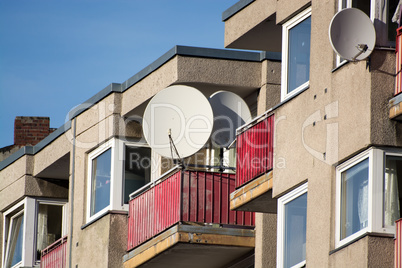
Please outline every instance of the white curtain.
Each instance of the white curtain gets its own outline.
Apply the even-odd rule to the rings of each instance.
[[[398,192],[397,167],[397,161],[387,158],[386,163],[384,186],[385,193],[384,196],[384,222],[385,226],[390,226],[394,225],[396,220],[400,219],[400,214],[399,199]]]
[[[48,230],[47,226],[48,222],[48,216],[47,205],[39,205],[38,212],[38,216],[37,245],[37,249],[38,251],[43,249],[48,246]]]
[[[359,188],[358,191],[358,214],[360,226],[360,229],[366,228],[368,225],[368,180],[366,180],[361,183]]]
[[[400,21],[400,10],[402,2],[402,0],[400,0],[398,4],[396,9],[392,18],[392,22],[398,23],[399,25]]]

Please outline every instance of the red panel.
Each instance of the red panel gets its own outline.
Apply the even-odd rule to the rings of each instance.
[[[232,225],[237,224],[254,226],[254,213],[230,211],[230,193],[235,190],[235,174],[216,173],[193,171],[181,171],[174,174],[141,194],[130,201],[129,208],[128,241],[128,250],[130,250],[154,236],[164,231],[173,225],[180,221],[205,223],[228,224]]]
[[[251,180],[265,173],[273,168],[273,145],[274,123],[274,115],[272,115],[267,118],[259,122],[237,136],[237,155],[236,170],[237,174],[236,179],[236,187],[240,187]]]
[[[128,239],[128,250],[133,248],[153,237],[157,234],[165,230],[179,221],[180,203],[181,173],[177,172],[170,177],[164,180],[141,194],[130,201],[129,206]]]
[[[234,225],[236,224],[252,226],[254,225],[254,213],[248,212],[239,212],[230,210],[230,193],[235,190],[235,174],[220,173],[193,171],[185,171],[183,175],[183,190],[182,199],[183,197],[182,215],[181,220],[193,222],[223,224]]]
[[[397,268],[401,268],[402,266],[402,219],[400,219],[396,221],[396,228],[395,247],[395,256],[394,267]]]
[[[396,44],[396,67],[395,86],[395,95],[396,95],[402,92],[402,71],[401,73],[402,65],[402,27],[401,27],[397,29]]]
[[[55,242],[43,250],[42,249],[41,258],[41,265],[39,265],[43,268],[65,268],[66,266],[66,262],[67,240],[67,236],[65,236]]]

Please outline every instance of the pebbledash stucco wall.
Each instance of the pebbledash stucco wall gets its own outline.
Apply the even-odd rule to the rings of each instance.
[[[76,133],[76,144],[74,153],[75,165],[71,169],[74,173],[74,211],[71,260],[72,267],[122,267],[122,258],[127,249],[127,215],[120,212],[112,212],[88,224],[86,220],[88,154],[106,141],[113,137],[129,138],[125,134],[131,133],[138,138],[140,127],[137,123],[127,124],[126,118],[135,115],[142,115],[144,105],[155,94],[171,84],[186,84],[195,86],[207,96],[215,91],[224,89],[235,91],[240,94],[246,95],[258,89],[261,85],[261,62],[240,61],[219,59],[210,59],[182,56],[175,56],[156,70],[140,81],[121,93],[113,93],[104,98],[87,110],[79,114],[73,119],[71,132]],[[72,192],[70,190],[70,201]]]
[[[268,12],[275,5],[276,22],[281,24],[311,4],[312,12],[310,73],[310,84],[307,90],[275,108],[275,135],[273,185],[273,196],[277,198],[308,181],[307,240],[306,257],[308,266],[315,267],[393,267],[393,239],[388,237],[367,236],[338,251],[335,250],[335,169],[338,164],[372,145],[382,146],[401,146],[402,140],[397,138],[402,134],[402,125],[388,119],[388,100],[393,97],[394,85],[395,55],[392,49],[378,49],[373,52],[369,63],[365,61],[346,64],[335,70],[335,56],[328,38],[328,28],[331,20],[337,9],[337,1],[288,1],[280,0],[275,2],[256,0],[234,15],[225,22],[225,44],[229,45],[261,22],[263,16],[251,16],[249,12],[258,6]],[[276,215],[258,214],[256,220],[256,234],[255,263],[256,267],[273,267],[272,262],[276,257],[276,223],[273,219]],[[275,81],[269,88],[262,86],[259,93],[260,98],[265,96],[265,101],[258,100],[258,113],[260,114],[279,103],[280,86]],[[272,70],[263,66],[263,74],[269,75]],[[250,21],[243,25],[240,23],[248,17]],[[271,255],[272,247],[275,247],[275,254]]]
[[[3,213],[8,209],[27,196],[33,197],[59,199],[67,200],[68,196],[68,189],[65,183],[61,183],[42,179],[34,176],[36,168],[36,164],[40,164],[40,159],[35,163],[34,155],[26,154],[15,161],[10,165],[0,170],[0,241],[3,241]],[[55,147],[49,146],[50,150],[57,151],[57,146]],[[3,252],[3,243],[0,243],[0,252]]]

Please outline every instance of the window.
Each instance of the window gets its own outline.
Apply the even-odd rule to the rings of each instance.
[[[24,222],[23,224],[24,216],[23,211],[20,211],[10,218],[9,228],[7,233],[8,233],[6,249],[5,262],[6,263],[5,267],[13,267],[22,262],[23,237],[23,230]]]
[[[367,158],[359,163],[342,172],[341,175],[341,228],[341,240],[367,227],[368,225],[368,183],[369,163]]]
[[[292,96],[309,86],[310,58],[310,47],[311,25],[311,8],[308,9],[299,14],[294,18],[283,25],[283,30],[282,37],[283,35],[282,48],[282,85],[281,96],[282,100]]]
[[[91,190],[91,206],[90,213],[91,216],[97,213],[108,206],[109,206],[110,202],[110,194],[111,172],[111,150],[110,148],[93,159],[92,160]]]
[[[27,197],[4,213],[3,225],[3,267],[9,268],[25,266],[34,266],[40,262],[40,252],[45,248],[66,234],[66,226],[65,222],[66,216],[65,202],[30,198]]]
[[[302,267],[305,265],[306,251],[306,240],[307,206],[307,183],[278,199],[278,226],[277,233],[278,231],[277,263],[277,267]]]
[[[151,149],[146,147],[135,147],[125,145],[125,158],[124,187],[124,195],[123,193],[124,204],[129,204],[129,195],[138,189],[145,185],[151,181]]]
[[[385,158],[384,183],[384,205],[383,222],[384,226],[390,228],[391,226],[395,226],[395,221],[401,218],[400,209],[401,209],[402,195],[402,155],[386,154]]]
[[[211,144],[211,147],[206,150],[206,164],[215,168],[211,168],[211,171],[221,171],[227,173],[233,173],[233,170],[230,168],[235,168],[236,166],[236,149],[237,148],[233,147],[229,149],[225,148],[219,148],[213,147]],[[227,169],[220,170],[220,167],[226,167]]]
[[[92,221],[110,210],[128,210],[129,195],[146,184],[151,181],[151,149],[142,144],[129,142],[113,138],[93,151],[88,156],[88,171],[87,222]]]
[[[44,201],[38,201],[37,208],[37,216],[36,220],[37,224],[36,237],[36,261],[40,261],[41,251],[61,238],[66,234],[66,227],[63,221],[66,217],[62,215],[65,213],[64,203]]]
[[[337,167],[336,171],[337,181],[336,239],[336,247],[341,246],[352,241],[367,232],[395,233],[395,220],[399,219],[401,200],[398,196],[402,189],[402,150],[386,151],[376,148],[372,148],[349,160]]]

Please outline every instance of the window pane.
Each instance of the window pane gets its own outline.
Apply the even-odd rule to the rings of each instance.
[[[363,0],[353,0],[352,3],[352,7],[355,8],[362,10],[369,18],[370,16],[370,11],[371,1]]]
[[[62,234],[62,206],[58,205],[39,204],[38,208],[37,223],[38,221],[37,232],[37,260],[40,260],[41,251],[53,243],[57,240],[61,238]]]
[[[8,268],[13,266],[22,261],[23,240],[23,236],[24,214],[20,214],[14,218],[12,218],[10,224],[11,228],[11,231],[9,235],[9,240],[7,244],[7,252],[8,250],[7,258],[7,262],[6,267]]]
[[[395,225],[395,221],[400,218],[400,209],[401,199],[402,195],[398,195],[402,190],[402,157],[386,156],[386,162],[384,178],[384,226],[391,226]]]
[[[369,158],[341,173],[341,240],[367,227],[368,225],[368,187],[369,165]]]
[[[388,3],[388,16],[387,20],[388,30],[388,40],[393,41],[397,40],[396,39],[396,31],[398,27],[398,23],[393,22],[392,19],[394,15],[394,13],[397,11],[397,7],[399,2],[398,0],[389,0]]]
[[[310,50],[311,17],[309,17],[297,25],[290,29],[288,35],[288,77],[288,87],[287,92],[289,93],[309,80]]]
[[[109,149],[103,153],[96,158],[92,160],[91,196],[91,216],[102,210],[104,208],[108,206],[110,202],[110,195],[111,173],[111,149]]]
[[[284,249],[284,267],[291,267],[305,260],[306,252],[306,229],[307,207],[307,193],[304,194],[289,202],[285,206],[285,220]]]
[[[125,165],[125,171],[124,194],[124,203],[128,205],[129,199],[129,195],[149,182],[150,182],[151,166],[151,149],[144,147],[132,147],[126,146]]]
[[[340,9],[343,9],[347,7],[347,0],[342,0],[341,6]]]

